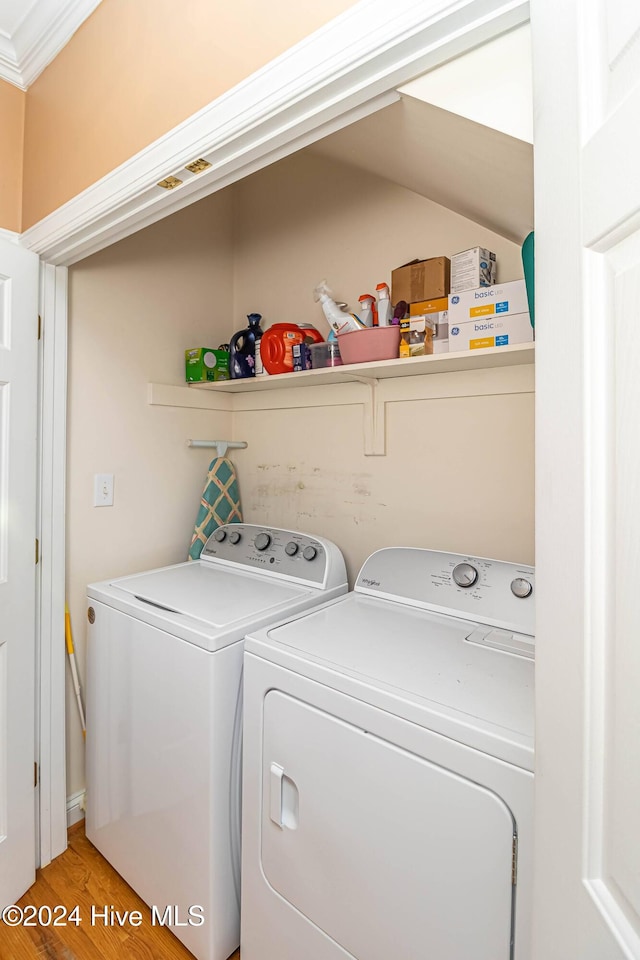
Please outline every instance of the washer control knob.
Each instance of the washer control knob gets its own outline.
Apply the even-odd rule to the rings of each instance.
[[[234,545],[238,544],[241,540],[241,533],[238,531],[231,531],[229,534],[229,542]]]
[[[214,539],[218,542],[223,542],[227,535],[227,531],[221,528],[217,528],[214,534]]]
[[[318,551],[316,547],[312,545],[308,545],[303,551],[303,555],[304,559],[308,561],[312,561],[317,555]]]
[[[478,578],[478,571],[469,563],[464,562],[455,566],[453,570],[453,579],[457,585],[464,588],[468,588],[474,585]]]
[[[292,557],[296,555],[299,549],[298,544],[290,540],[285,547],[285,551],[286,555]]]
[[[510,585],[512,593],[519,598],[526,598],[531,595],[533,588],[531,582],[524,578],[515,578]]]
[[[261,533],[256,536],[254,543],[255,546],[258,551],[263,551],[268,548],[271,542],[271,536],[266,533]]]

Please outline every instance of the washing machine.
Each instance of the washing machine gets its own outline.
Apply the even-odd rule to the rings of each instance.
[[[364,563],[353,592],[283,623],[250,633],[245,642],[242,931],[241,960],[389,960],[392,956],[416,960],[529,960],[534,744],[534,569],[529,566],[421,549],[393,548],[376,552]]]
[[[167,926],[199,960],[224,960],[239,946],[241,733],[242,713],[241,685],[243,638],[251,630],[309,608],[348,589],[344,561],[336,545],[324,539],[301,533],[237,522],[218,528],[205,545],[200,559],[88,586],[87,721],[87,837],[151,908],[151,924]]]

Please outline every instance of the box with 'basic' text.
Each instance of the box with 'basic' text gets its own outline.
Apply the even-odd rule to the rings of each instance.
[[[482,287],[449,295],[449,324],[465,323],[476,318],[504,315],[528,313],[528,303],[525,283],[523,279],[486,287]]]
[[[471,321],[460,323],[449,323],[449,351],[453,352],[494,347],[500,347],[529,342],[533,342],[533,329],[530,323],[528,311],[527,313],[478,317]]]

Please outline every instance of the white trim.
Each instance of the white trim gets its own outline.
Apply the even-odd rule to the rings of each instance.
[[[20,243],[21,238],[19,234],[13,231],[8,230],[4,228],[0,227],[0,239],[3,239],[9,242]]]
[[[64,655],[65,543],[66,300],[66,270],[54,265],[69,265],[294,150],[396,98],[395,88],[434,66],[528,20],[528,0],[410,0],[362,0],[357,5],[163,137],[23,234],[21,241],[44,259],[44,352],[41,486],[42,495],[41,666],[41,863],[45,863],[64,849],[66,841],[65,741],[64,730],[65,700]],[[214,166],[174,191],[159,189],[157,181],[204,154]]]
[[[0,37],[0,79],[10,83],[22,90],[26,90],[17,61],[16,53],[10,38],[3,34]]]
[[[147,398],[149,405],[172,406],[188,408],[204,409],[229,412],[233,410],[233,400],[231,396],[221,395],[214,392],[193,391],[188,386],[150,383],[147,386]]]
[[[23,90],[27,89],[63,48],[81,25],[97,7],[102,0],[68,0],[61,8],[59,0],[39,0],[30,10],[11,37],[0,36],[0,77]]]
[[[44,264],[41,271],[41,315],[43,319],[43,371],[40,389],[40,480],[39,498],[41,550],[39,612],[40,627],[39,648],[40,703],[39,711],[40,791],[39,831],[40,839],[40,866],[44,866],[66,848],[65,660],[64,630],[65,570],[67,331],[67,268]]]
[[[82,790],[68,797],[66,803],[66,815],[67,829],[85,818],[86,800],[86,791]]]
[[[396,0],[391,11],[387,0],[364,0],[217,99],[22,234],[24,243],[50,263],[68,265],[212,192],[358,118],[355,111],[365,115],[397,97],[396,87],[486,40],[528,20],[528,0],[460,0],[455,4],[436,0]],[[201,156],[213,165],[201,174],[190,174],[184,165]],[[168,175],[177,175],[184,183],[171,192],[157,185]]]

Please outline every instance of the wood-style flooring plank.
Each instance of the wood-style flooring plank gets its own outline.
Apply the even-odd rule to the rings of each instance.
[[[88,840],[84,833],[84,821],[69,830],[69,847],[63,854],[46,867],[37,871],[36,882],[18,903],[20,907],[48,907],[63,906],[70,912],[77,904],[82,921],[79,925],[53,926],[45,925],[10,927],[0,923],[0,960],[193,960],[193,956],[167,928],[151,925],[150,910]],[[106,926],[101,923],[91,926],[91,906],[101,909],[113,906],[118,912],[139,910],[143,918],[141,926]],[[241,960],[238,950],[229,960]]]

